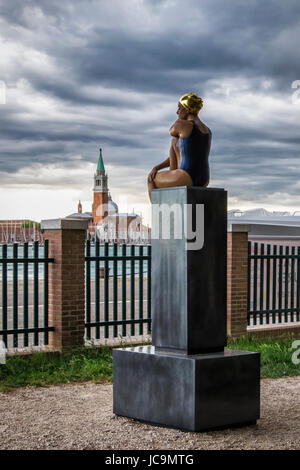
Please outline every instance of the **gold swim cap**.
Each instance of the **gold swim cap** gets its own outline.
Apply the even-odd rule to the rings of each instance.
[[[203,101],[197,94],[193,93],[187,93],[181,97],[179,101],[182,106],[190,113],[196,115],[197,115],[200,110],[203,106]]]

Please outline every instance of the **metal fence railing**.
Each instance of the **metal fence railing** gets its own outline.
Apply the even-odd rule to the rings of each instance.
[[[151,332],[151,245],[121,245],[105,243],[101,245],[98,240],[93,244],[87,240],[86,247],[86,317],[85,327],[87,339],[115,338],[122,336],[142,336]]]
[[[86,297],[85,302],[85,328],[87,340],[110,339],[129,336],[139,337],[151,334],[151,245],[123,245],[86,241],[85,268]],[[54,326],[49,326],[48,303],[48,266],[55,260],[48,255],[48,239],[42,245],[38,242],[8,245],[1,245],[0,256],[0,281],[1,285],[0,306],[0,338],[7,348],[19,348],[48,345],[49,331],[54,331]],[[282,246],[248,242],[248,327],[279,324],[283,325],[300,322],[300,247]]]
[[[22,245],[15,243],[12,245],[3,244],[0,260],[1,271],[0,272],[0,279],[2,287],[0,323],[0,337],[4,342],[7,348],[15,348],[33,346],[40,346],[48,344],[48,333],[55,329],[48,324],[48,264],[55,260],[48,257],[48,240],[44,240],[43,247],[37,241],[30,244],[27,242]]]
[[[299,322],[300,310],[300,247],[290,246],[281,246],[259,243],[248,242],[248,326],[262,325],[267,324],[284,324]]]

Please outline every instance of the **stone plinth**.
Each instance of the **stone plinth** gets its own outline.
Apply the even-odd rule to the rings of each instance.
[[[151,290],[153,294],[151,301],[152,317],[152,344],[159,348],[196,354],[223,350],[226,343],[226,306],[227,218],[227,192],[222,189],[206,189],[199,187],[178,187],[152,190],[152,261]],[[195,232],[194,242],[187,242],[189,230]]]
[[[152,296],[153,346],[115,349],[113,353],[114,383],[113,409],[116,414],[156,424],[169,426],[191,431],[199,431],[221,427],[254,423],[259,418],[260,400],[260,353],[223,349],[226,344],[227,260],[227,194],[223,189],[190,187],[177,187],[152,191]]]
[[[113,410],[115,414],[129,417],[154,424],[165,425],[189,431],[200,431],[227,426],[253,424],[259,418],[260,386],[260,354],[246,351],[226,350],[224,352],[194,355],[187,355],[165,352],[156,352],[153,346],[118,349],[113,350],[114,370],[114,401]]]

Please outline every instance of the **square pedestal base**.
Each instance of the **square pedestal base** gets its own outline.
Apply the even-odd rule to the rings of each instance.
[[[253,423],[260,417],[260,353],[228,349],[223,352],[197,355],[185,355],[166,352],[156,352],[154,346],[144,346],[131,348],[121,348],[113,350],[113,410],[115,414],[132,418],[154,424],[163,425],[189,431],[200,431],[222,427]]]

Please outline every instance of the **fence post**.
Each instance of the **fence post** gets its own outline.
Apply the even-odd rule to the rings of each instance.
[[[49,344],[47,349],[61,351],[78,347],[84,345],[85,318],[85,243],[87,224],[86,220],[70,219],[61,219],[43,220],[41,227],[44,232],[44,238],[49,239],[49,257],[53,257],[55,261],[49,265],[49,324],[55,327],[54,332],[49,332]]]
[[[249,226],[240,224],[241,225],[232,225],[228,235],[227,290],[227,335],[233,338],[235,338],[247,335],[247,300],[248,278],[248,236]]]

